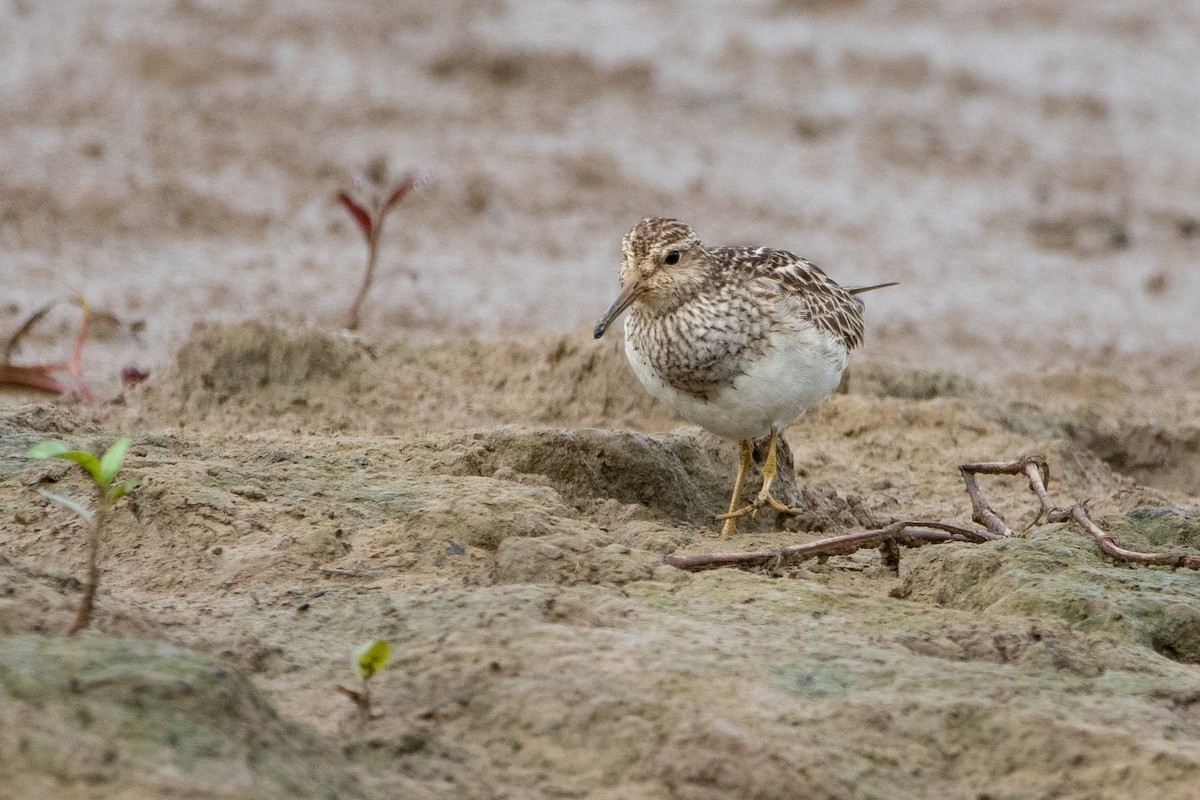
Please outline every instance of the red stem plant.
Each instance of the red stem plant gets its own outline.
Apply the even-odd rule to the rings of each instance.
[[[58,394],[65,394],[70,390],[54,376],[55,372],[66,371],[72,376],[82,397],[89,402],[94,401],[94,395],[82,374],[81,361],[83,347],[87,337],[92,310],[84,295],[79,295],[72,302],[81,308],[81,317],[70,359],[65,362],[47,362],[31,365],[17,365],[12,363],[12,357],[20,342],[28,333],[59,301],[53,301],[41,307],[27,318],[10,337],[5,346],[0,364],[0,385],[20,386]]]
[[[370,179],[365,176],[355,176],[354,181],[354,191],[340,191],[336,197],[356,222],[367,244],[367,263],[359,290],[347,313],[347,329],[356,331],[360,322],[361,307],[373,283],[378,259],[379,244],[385,217],[405,196],[425,183],[424,177],[411,173],[396,181],[389,181],[384,175],[384,169],[372,169],[373,174]]]

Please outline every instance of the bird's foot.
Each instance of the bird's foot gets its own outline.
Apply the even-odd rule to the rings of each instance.
[[[736,532],[736,520],[744,516],[756,514],[759,510],[769,507],[780,513],[796,515],[803,513],[804,509],[789,506],[778,500],[770,494],[769,487],[764,487],[753,501],[735,510],[725,513],[716,515],[715,519],[723,522],[721,535],[730,535]]]

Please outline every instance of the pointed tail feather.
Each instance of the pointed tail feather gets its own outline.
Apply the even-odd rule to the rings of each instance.
[[[846,288],[846,291],[852,295],[856,295],[882,288],[898,285],[898,282],[890,282],[863,287]]]

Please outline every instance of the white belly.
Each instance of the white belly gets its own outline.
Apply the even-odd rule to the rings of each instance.
[[[725,438],[744,440],[762,438],[773,430],[781,430],[836,388],[846,367],[847,355],[845,347],[815,329],[809,328],[803,331],[774,336],[764,356],[754,361],[731,385],[702,398],[678,390],[668,384],[633,345],[630,337],[626,337],[626,353],[634,372],[649,393],[677,411],[685,419]]]

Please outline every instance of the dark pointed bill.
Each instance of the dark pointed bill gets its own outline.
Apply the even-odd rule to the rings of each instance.
[[[636,298],[640,291],[639,284],[635,281],[625,287],[598,323],[593,332],[596,339],[602,337],[612,323]]]

